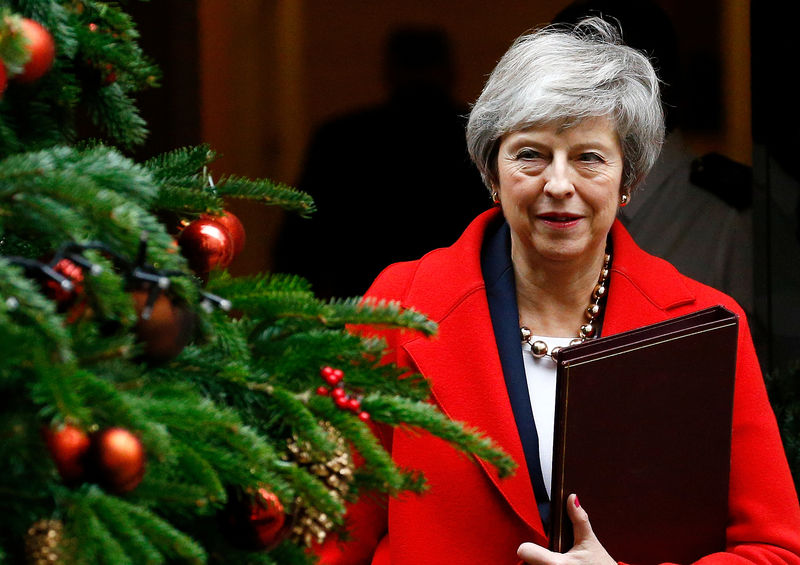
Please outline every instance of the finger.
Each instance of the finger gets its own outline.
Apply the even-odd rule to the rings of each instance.
[[[553,563],[553,559],[556,554],[550,551],[545,548],[532,543],[527,542],[520,545],[517,552],[518,557],[524,561],[524,563],[531,565],[544,565]]]
[[[578,545],[588,540],[594,540],[595,538],[589,519],[588,514],[580,504],[577,494],[572,494],[568,497],[567,506],[567,511],[573,525],[574,545]]]

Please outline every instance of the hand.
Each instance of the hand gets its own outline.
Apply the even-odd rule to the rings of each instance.
[[[581,564],[602,565],[617,565],[615,560],[607,553],[593,532],[589,520],[587,512],[580,506],[576,494],[571,494],[567,502],[567,512],[572,522],[575,542],[572,548],[566,553],[562,554],[550,551],[533,543],[524,543],[518,548],[517,555],[525,563],[531,565],[577,565]]]

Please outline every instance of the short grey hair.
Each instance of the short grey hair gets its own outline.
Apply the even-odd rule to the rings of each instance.
[[[622,186],[630,192],[644,179],[658,157],[664,137],[664,117],[660,99],[658,78],[648,58],[642,53],[623,44],[617,30],[609,23],[597,17],[589,17],[572,27],[548,26],[519,37],[503,56],[491,74],[480,96],[471,110],[467,127],[467,141],[469,152],[489,190],[497,181],[497,151],[503,135],[532,127],[556,123],[563,127],[569,127],[591,117],[609,117],[614,125],[622,147],[624,160]]]

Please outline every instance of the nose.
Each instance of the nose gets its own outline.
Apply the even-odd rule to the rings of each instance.
[[[568,160],[563,156],[555,155],[546,170],[544,193],[554,198],[561,199],[570,197],[574,192],[574,187],[570,177],[569,171]]]

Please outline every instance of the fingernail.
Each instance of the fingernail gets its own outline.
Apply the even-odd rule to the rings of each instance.
[[[574,502],[574,504],[576,508],[580,508],[580,506],[581,506],[577,495],[575,495]]]

